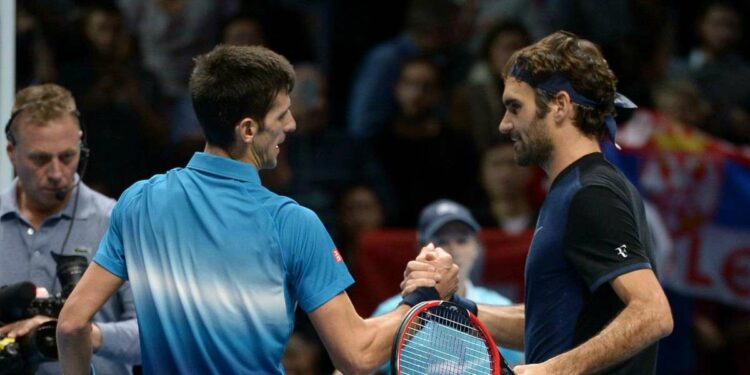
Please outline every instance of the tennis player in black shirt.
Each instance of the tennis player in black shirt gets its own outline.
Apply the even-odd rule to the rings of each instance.
[[[508,307],[478,306],[478,316],[489,328],[499,345],[524,350],[528,364],[515,367],[516,374],[578,374],[591,372],[614,374],[654,374],[656,367],[657,341],[671,332],[673,324],[669,305],[656,276],[651,237],[647,225],[642,201],[637,191],[621,172],[604,159],[600,147],[600,141],[615,141],[616,125],[613,118],[616,106],[635,107],[633,103],[615,92],[616,78],[596,46],[569,33],[558,31],[515,53],[506,66],[503,102],[507,110],[500,124],[500,132],[510,134],[513,141],[517,162],[522,165],[536,164],[543,168],[553,184],[540,212],[525,268],[525,304]],[[418,271],[419,264],[413,262],[409,271]]]

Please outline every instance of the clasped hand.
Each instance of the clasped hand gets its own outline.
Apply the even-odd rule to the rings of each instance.
[[[441,298],[448,299],[455,293],[458,287],[458,275],[459,267],[453,263],[452,256],[440,247],[436,247],[431,243],[422,248],[416,259],[409,262],[404,273],[404,279],[401,284],[402,295],[406,295],[412,292],[419,287],[432,287],[436,288]]]

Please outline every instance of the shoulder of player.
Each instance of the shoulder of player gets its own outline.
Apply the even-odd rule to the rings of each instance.
[[[604,158],[593,160],[582,167],[579,176],[580,189],[578,191],[593,187],[600,187],[611,191],[616,195],[624,198],[628,196],[632,186],[631,182],[626,178],[622,172]]]
[[[315,212],[310,209],[299,204],[292,199],[284,196],[277,196],[274,202],[267,202],[266,207],[267,212],[278,222],[282,223],[291,221],[295,224],[307,224],[316,222],[320,222],[320,220]]]

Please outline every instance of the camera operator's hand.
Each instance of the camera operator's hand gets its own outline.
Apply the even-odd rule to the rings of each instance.
[[[25,336],[40,325],[46,322],[55,319],[50,317],[41,315],[37,315],[31,318],[14,322],[0,327],[0,334],[8,337],[15,338]]]
[[[91,326],[92,326],[91,336],[92,346],[92,350],[94,353],[98,352],[98,351],[102,344],[102,334],[100,329],[96,323],[92,322]]]

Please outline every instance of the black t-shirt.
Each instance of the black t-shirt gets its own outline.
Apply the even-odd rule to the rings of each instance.
[[[529,363],[539,363],[574,348],[600,332],[625,307],[608,282],[619,276],[638,269],[653,268],[651,236],[647,225],[642,201],[637,191],[627,179],[598,152],[583,157],[561,172],[554,182],[541,210],[526,265],[526,358]],[[650,374],[655,372],[657,344],[653,344],[629,359],[606,370],[610,374]]]

